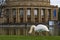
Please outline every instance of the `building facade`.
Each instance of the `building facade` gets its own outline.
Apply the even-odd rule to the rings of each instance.
[[[48,23],[50,19],[51,20],[56,21],[58,20],[58,6],[56,6],[50,5],[50,0],[6,0],[5,3],[5,5],[3,5],[2,10],[2,12],[0,16],[0,34],[3,35],[3,34],[10,35],[28,35],[28,33],[29,29],[32,24],[36,24],[43,23],[41,24],[46,23]],[[54,12],[55,10],[55,14]],[[33,34],[34,34],[34,33],[33,32]]]

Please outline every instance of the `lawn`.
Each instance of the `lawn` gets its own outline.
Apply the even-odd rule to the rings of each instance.
[[[60,40],[60,37],[58,36],[22,36],[10,35],[0,35],[0,40]]]

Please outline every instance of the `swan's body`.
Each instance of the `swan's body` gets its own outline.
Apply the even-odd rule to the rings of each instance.
[[[32,25],[29,32],[31,34],[34,28],[35,33],[36,32],[46,31],[49,32],[49,30],[47,26],[40,24],[36,26],[34,25]]]

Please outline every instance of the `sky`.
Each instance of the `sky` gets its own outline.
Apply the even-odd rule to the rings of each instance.
[[[60,0],[50,0],[50,4],[52,5],[56,5],[54,6],[58,5],[59,8],[60,6]],[[2,0],[0,0],[1,3]]]
[[[56,6],[57,4],[59,8],[60,6],[60,0],[50,0],[51,3],[49,4],[54,5]]]

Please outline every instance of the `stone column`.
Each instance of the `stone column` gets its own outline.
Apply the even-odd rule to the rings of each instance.
[[[45,22],[48,22],[48,9],[45,9]]]
[[[42,22],[41,13],[41,9],[39,7],[38,13],[39,11],[38,16],[38,22],[41,23]]]
[[[18,23],[18,9],[16,7],[16,23]]]
[[[24,12],[23,21],[24,23],[27,22],[27,12],[26,14],[27,8],[24,8]]]
[[[25,18],[27,24],[27,8],[25,8],[25,14],[26,20]]]
[[[34,11],[34,8],[31,8],[31,23],[35,23]]]
[[[20,23],[20,18],[19,7],[17,11],[18,11],[17,15],[18,13],[18,23]]]
[[[59,8],[56,8],[56,20],[58,20],[58,12]]]
[[[51,8],[51,20],[53,20],[53,8]]]

